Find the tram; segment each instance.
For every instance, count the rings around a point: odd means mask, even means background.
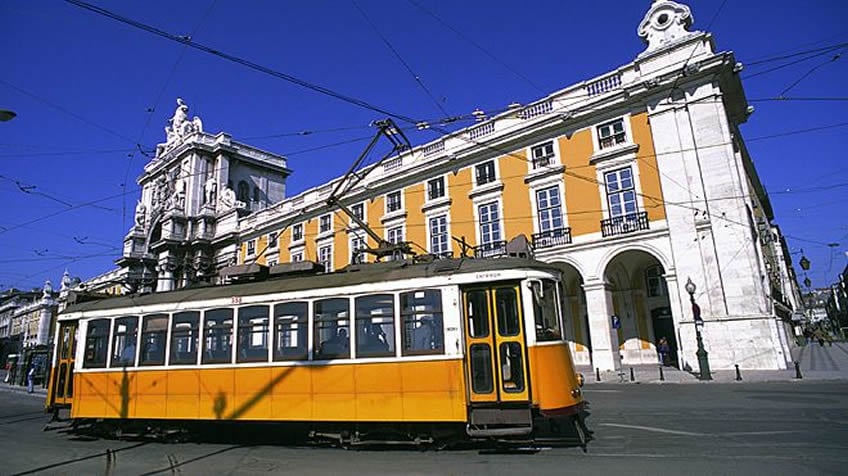
[[[526,441],[567,431],[585,446],[586,430],[583,421],[582,376],[577,375],[562,329],[562,291],[558,269],[533,259],[505,257],[486,259],[441,259],[423,263],[400,261],[354,265],[332,273],[309,273],[303,263],[281,264],[251,275],[249,282],[182,289],[169,292],[122,296],[72,304],[58,316],[53,363],[46,404],[49,411],[67,408],[73,421],[174,428],[196,424],[274,423],[276,428],[295,427],[350,443],[378,437],[432,442],[452,438]]]

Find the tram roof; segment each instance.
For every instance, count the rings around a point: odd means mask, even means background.
[[[173,291],[112,297],[70,305],[62,313],[99,310],[221,298],[235,295],[246,296],[327,288],[333,288],[386,281],[395,281],[399,280],[513,269],[533,269],[551,271],[558,269],[550,264],[535,260],[522,258],[501,257],[488,259],[441,259],[426,263],[413,263],[409,260],[353,265],[331,273],[303,276],[285,276],[247,283],[219,285],[207,285],[181,289]]]

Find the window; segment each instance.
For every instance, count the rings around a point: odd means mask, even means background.
[[[562,229],[563,225],[562,209],[559,190],[558,186],[553,186],[536,192],[537,206],[539,225],[539,232]]]
[[[314,302],[314,313],[315,359],[318,360],[350,357],[349,316],[349,300],[341,298],[319,300]]]
[[[237,357],[237,362],[263,362],[268,360],[269,356],[269,306],[245,306],[238,309],[238,337],[239,345]]]
[[[307,341],[308,311],[308,304],[304,302],[291,302],[275,305],[274,310],[274,322],[275,336],[273,357],[275,361],[288,360],[302,360],[308,357]]]
[[[247,242],[247,255],[251,255],[255,254],[256,248],[256,242],[255,240],[251,240]]]
[[[390,294],[372,295],[355,298],[356,346],[356,357],[368,357],[391,356],[395,355],[395,341],[394,336],[395,332],[394,296]]]
[[[492,182],[496,181],[495,172],[495,165],[494,161],[488,161],[481,164],[476,165],[475,168],[476,185],[479,186]]]
[[[301,224],[297,224],[293,226],[292,233],[292,241],[300,241],[304,239],[303,232],[303,225]]]
[[[395,244],[403,242],[403,226],[398,226],[388,229],[387,234],[387,241],[391,243],[395,243]]]
[[[253,200],[254,202],[258,202],[260,201],[261,193],[260,189],[258,187],[254,187],[253,192]]]
[[[477,338],[485,337],[489,335],[489,311],[487,294],[485,290],[471,290],[466,295],[466,315],[468,322],[468,332],[470,337]]]
[[[330,214],[320,216],[319,221],[319,233],[326,233],[332,231],[332,219]]]
[[[98,319],[89,322],[85,342],[84,368],[101,368],[106,366],[107,351],[110,327],[110,320],[106,319]]]
[[[237,194],[237,199],[242,202],[247,203],[250,197],[250,188],[246,181],[239,181],[238,185]]]
[[[550,141],[543,144],[535,146],[531,148],[531,156],[533,169],[544,167],[551,165],[554,157],[554,152],[553,141]]]
[[[605,179],[609,209],[609,217],[615,217],[633,214],[637,212],[637,207],[635,186],[630,167],[617,170],[616,171],[608,172],[604,175]]]
[[[429,219],[430,243],[430,252],[437,255],[442,255],[449,252],[449,238],[447,230],[447,215],[440,215]]]
[[[276,248],[277,246],[278,232],[273,232],[268,235],[268,243],[267,247],[270,248]]]
[[[623,119],[617,119],[617,120],[598,126],[597,132],[600,150],[622,144],[626,142],[626,136]]]
[[[444,339],[441,290],[419,290],[400,294],[402,353],[404,355],[439,354],[444,353]]]
[[[445,196],[445,186],[444,177],[438,177],[427,182],[427,196],[428,200],[434,200]]]
[[[480,234],[481,244],[488,245],[501,241],[499,214],[497,201],[478,206],[480,229]]]
[[[170,364],[197,364],[198,349],[200,332],[199,331],[200,312],[196,311],[174,313],[171,333]]]
[[[136,348],[138,333],[138,317],[124,317],[116,320],[113,332],[111,367],[120,367],[135,366],[136,358]]]
[[[656,297],[669,295],[668,294],[667,284],[663,275],[663,271],[661,266],[658,265],[652,266],[646,269],[646,279],[647,293],[648,297]]]
[[[324,266],[325,272],[332,272],[332,245],[326,245],[319,247],[318,252],[318,262]]]
[[[516,336],[520,334],[520,323],[518,311],[517,297],[514,288],[500,288],[495,291],[495,308],[498,320],[498,334],[501,336]]]
[[[351,263],[364,263],[368,261],[365,254],[362,250],[366,249],[366,239],[362,236],[353,236],[351,239],[351,251],[352,255],[351,259]]]
[[[387,194],[386,199],[386,213],[389,213],[401,210],[402,209],[401,196],[401,191],[395,191]]]
[[[291,262],[300,262],[304,260],[303,253],[304,252],[295,252],[291,254]]]
[[[361,203],[351,205],[350,210],[353,216],[362,221],[364,221],[364,205]]]
[[[203,355],[201,360],[203,364],[220,363],[232,363],[232,339],[233,317],[233,310],[228,308],[205,311],[204,322],[204,346]]]
[[[168,322],[168,314],[151,314],[143,317],[142,325],[141,346],[141,352],[139,360],[139,365],[164,365],[165,361],[165,349],[167,336]]]
[[[557,309],[557,302],[556,287],[554,282],[550,280],[544,280],[542,281],[531,281],[530,284],[534,308],[534,313],[536,340],[541,342],[561,340],[562,337],[560,324]]]

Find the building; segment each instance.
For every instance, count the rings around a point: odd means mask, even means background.
[[[665,336],[672,346],[672,363],[683,368],[696,369],[693,308],[685,284],[690,280],[697,288],[691,300],[699,306],[705,324],[703,335],[713,368],[786,369],[790,356],[792,316],[800,307],[800,297],[787,248],[740,131],[751,113],[739,75],[742,68],[731,52],[717,52],[712,35],[691,29],[694,20],[689,7],[672,1],[656,0],[637,27],[646,49],[631,62],[526,105],[513,105],[493,116],[477,113],[478,123],[403,152],[359,173],[364,177],[339,201],[389,243],[409,242],[429,254],[495,256],[504,251],[507,239],[525,234],[537,259],[559,264],[564,274],[565,327],[578,364],[605,371],[657,362],[656,341]],[[327,199],[341,178],[285,198],[286,158],[233,141],[227,134],[205,134],[199,119],[188,120],[187,106],[180,100],[166,137],[139,181],[144,190],[117,270],[88,289],[118,285],[126,290],[167,290],[201,281],[214,281],[223,268],[233,263],[266,265],[305,260],[321,262],[330,272],[367,257],[360,250],[378,243]]]
[[[57,311],[57,302],[51,283],[47,281],[42,290],[25,293],[13,292],[8,293],[8,297],[0,308],[0,339],[3,365],[9,364],[10,382],[24,385],[27,371],[30,367],[36,368],[36,379],[41,384],[49,371],[49,356],[52,332],[55,327]]]

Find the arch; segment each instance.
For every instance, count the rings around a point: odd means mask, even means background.
[[[620,255],[629,251],[640,251],[648,254],[657,259],[667,273],[672,267],[670,261],[666,255],[657,247],[648,243],[633,243],[607,250],[599,261],[594,275],[603,279],[610,263]]]

